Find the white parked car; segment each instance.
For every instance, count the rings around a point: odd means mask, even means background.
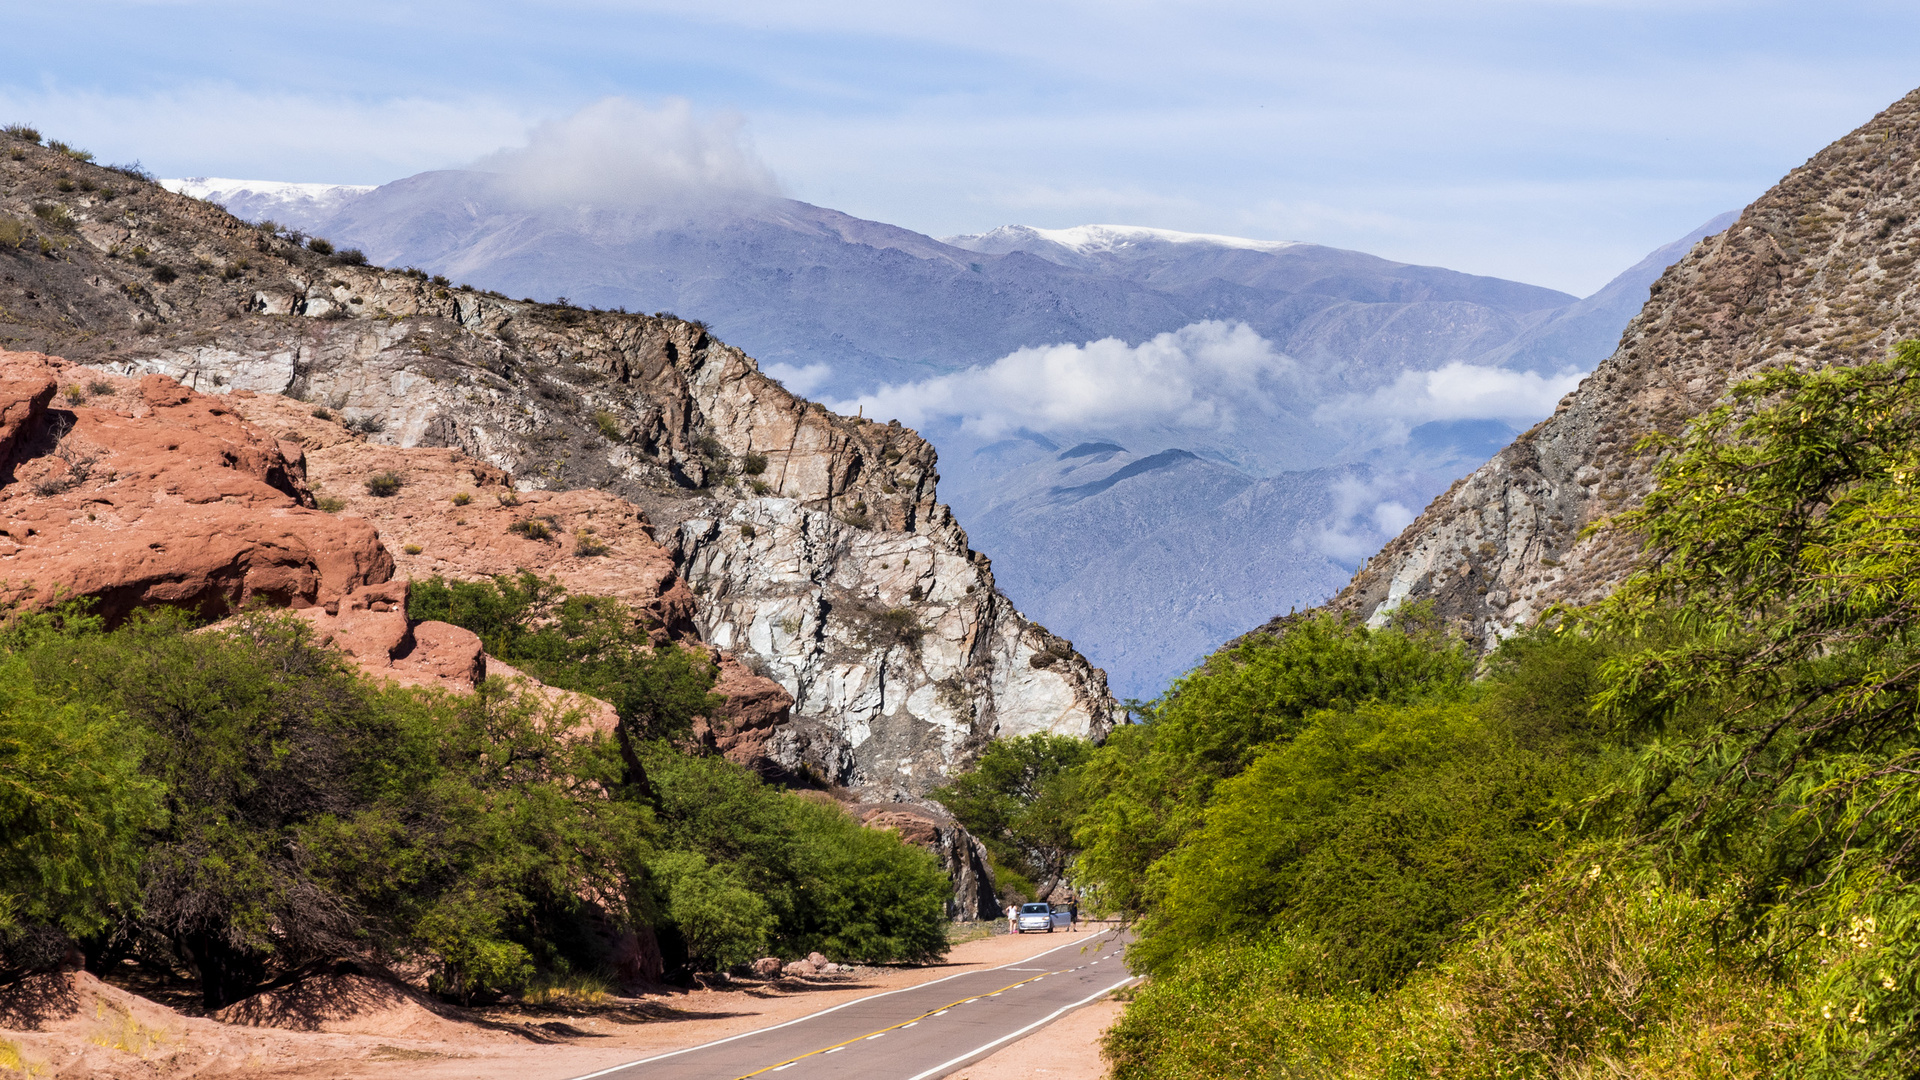
[[[1039,932],[1053,932],[1056,925],[1056,919],[1050,904],[1043,902],[1022,904],[1016,922],[1016,933]]]

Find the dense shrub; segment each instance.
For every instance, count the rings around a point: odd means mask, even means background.
[[[713,967],[772,950],[871,961],[931,958],[944,950],[945,878],[933,857],[844,815],[768,787],[743,767],[668,742],[720,706],[706,654],[651,645],[648,633],[622,606],[601,598],[571,597],[529,575],[496,583],[422,585],[419,601],[484,631],[497,652],[556,684],[605,696],[621,716],[613,733],[496,677],[465,696],[371,684],[289,615],[259,611],[198,631],[183,615],[142,613],[112,632],[79,614],[15,615],[0,627],[0,981],[59,962],[77,940],[93,965],[111,967],[130,951],[192,975],[208,1008],[224,1005],[315,963],[348,956],[392,962],[428,973],[437,992],[465,1001],[607,964],[611,943],[628,929],[668,946],[670,969]]]
[[[0,956],[33,927],[49,927],[77,938],[97,933],[136,899],[141,831],[161,819],[160,785],[139,773],[143,741],[129,732],[105,701],[48,692],[38,684],[24,652],[71,629],[98,629],[85,621],[41,616],[16,621],[9,633],[11,649],[0,661]]]
[[[1146,984],[1104,1041],[1117,1080],[1207,1080],[1341,1077],[1364,1080],[1435,1076],[1480,1080],[1582,1076],[1693,1076],[1756,1080],[1790,1074],[1817,1062],[1801,1032],[1818,1010],[1778,977],[1764,948],[1728,942],[1718,928],[1737,905],[1736,888],[1701,896],[1628,881],[1572,859],[1567,870],[1540,890],[1538,898],[1457,947],[1450,958],[1389,993],[1370,993],[1330,977],[1314,947],[1286,938],[1209,946]],[[1805,976],[1804,962],[1785,974]]]
[[[1176,682],[1159,703],[1142,706],[1147,722],[1118,728],[1087,766],[1086,784],[1099,793],[1080,822],[1076,835],[1084,853],[1076,875],[1096,902],[1110,909],[1138,913],[1152,905],[1148,870],[1196,827],[1217,783],[1240,773],[1262,749],[1296,735],[1315,712],[1373,701],[1400,703],[1464,693],[1473,664],[1462,647],[1412,610],[1394,627],[1372,631],[1324,614],[1300,617],[1275,636],[1257,635],[1219,652],[1202,667]]]

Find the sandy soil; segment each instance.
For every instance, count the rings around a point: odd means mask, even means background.
[[[1000,935],[959,944],[944,963],[915,968],[869,969],[852,978],[666,994],[590,1007],[477,1011],[452,1010],[415,996],[353,983],[354,1007],[342,1009],[336,997],[321,1008],[293,999],[274,1008],[240,1013],[283,1026],[253,1026],[189,1017],[81,974],[48,977],[24,1011],[0,999],[0,1068],[13,1056],[32,1073],[46,1077],[296,1077],[383,1080],[394,1077],[458,1080],[561,1080],[656,1053],[698,1044],[802,1016],[851,999],[972,970],[1012,963],[1063,944],[1059,935]],[[1062,1066],[1071,1053],[1091,1071],[977,1073],[986,1076],[1103,1076],[1095,1043],[1104,1023],[1084,1032],[1098,1004],[1070,1015],[981,1064],[1012,1069],[1035,1040],[1044,1037],[1049,1067]]]
[[[1117,1021],[1125,1005],[1108,997],[1071,1013],[955,1074],[956,1080],[1102,1080],[1109,1072],[1101,1053],[1100,1040],[1108,1028]]]

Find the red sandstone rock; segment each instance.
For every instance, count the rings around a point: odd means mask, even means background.
[[[696,720],[694,735],[697,740],[711,744],[730,760],[765,773],[777,770],[767,748],[778,727],[789,719],[793,698],[778,683],[752,672],[729,655],[718,654],[719,676],[713,691],[727,697],[727,704],[718,718]]]
[[[572,593],[616,597],[652,622],[654,641],[695,643],[696,597],[676,573],[672,556],[656,542],[640,510],[622,498],[596,490],[517,492],[504,472],[449,448],[396,447],[365,442],[335,420],[314,418],[312,406],[285,397],[241,392],[229,397],[230,406],[257,427],[273,432],[283,445],[303,448],[299,466],[316,491],[345,502],[347,510],[376,524],[394,556],[399,577],[421,580],[436,573],[457,581],[528,571],[556,579]],[[714,691],[728,697],[728,705],[710,728],[703,720],[694,732],[740,764],[768,770],[767,743],[788,718],[793,699],[783,688],[713,649],[721,674]],[[606,703],[579,694],[553,701],[562,708],[583,707],[597,730],[610,730],[617,718]],[[369,494],[365,480],[386,471],[401,477],[400,490],[386,497]],[[539,521],[553,535],[541,540],[513,530],[516,523]],[[487,673],[525,676],[497,659],[487,658]]]
[[[321,513],[277,442],[239,419],[215,399],[191,393],[165,377],[150,376],[135,386],[89,373],[89,381],[109,381],[117,391],[68,408],[52,408],[54,382],[68,374],[68,365],[54,357],[0,351],[0,532],[0,601],[47,603],[61,597],[96,597],[101,614],[115,620],[140,607],[175,605],[211,615],[234,609],[257,597],[295,608],[334,602],[358,586],[390,579],[394,566],[369,522]]]

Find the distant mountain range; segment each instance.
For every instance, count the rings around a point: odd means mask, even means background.
[[[1319,603],[1448,482],[1476,467],[1547,410],[1562,386],[1609,354],[1657,275],[1722,218],[1661,249],[1590,297],[1316,245],[1106,225],[1050,230],[1016,226],[942,240],[793,200],[760,197],[694,207],[541,205],[527,201],[487,172],[440,170],[373,188],[206,179],[166,182],[176,189],[361,250],[381,265],[410,265],[513,295],[700,318],[798,392],[852,411],[866,403],[935,400],[914,423],[941,448],[942,491],[1016,603],[1105,667],[1120,696],[1150,696],[1211,648],[1278,611]],[[1162,339],[1180,364],[1176,336],[1200,324],[1248,327],[1269,352],[1244,363],[1245,386],[1194,386],[1195,408],[1158,417],[1147,402],[1126,414],[1074,419],[1069,400],[1032,421],[993,423],[1002,404],[969,374],[1050,362],[1040,351],[1115,337],[1123,350]],[[1103,390],[1102,352],[1085,351],[1087,388]],[[1497,388],[1524,377],[1533,395],[1518,403]],[[1148,399],[1165,366],[1140,372]],[[985,399],[942,413],[953,393]],[[1478,380],[1497,391],[1462,396]]]

